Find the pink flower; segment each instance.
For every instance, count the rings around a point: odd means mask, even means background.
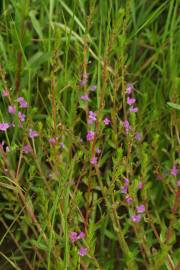
[[[180,178],[177,182],[177,186],[180,187]]]
[[[90,100],[88,94],[81,96],[81,99],[85,101],[89,101]]]
[[[136,207],[138,213],[144,213],[145,211],[145,206],[143,204]]]
[[[139,182],[137,189],[138,188],[139,189],[143,189],[144,186],[142,182]]]
[[[121,189],[121,193],[123,194],[127,194],[128,188],[128,186],[126,185],[124,186],[122,186]]]
[[[71,232],[70,235],[70,239],[72,243],[76,242],[78,238],[78,233],[76,232]]]
[[[136,142],[137,141],[141,141],[142,139],[142,135],[141,134],[137,132],[135,135]]]
[[[16,112],[16,107],[14,106],[9,105],[8,108],[8,112],[11,114],[15,114]]]
[[[94,158],[93,156],[90,162],[92,165],[96,165],[97,163],[97,157],[94,156]]]
[[[51,138],[48,140],[51,145],[55,145],[56,143],[56,138],[52,138],[54,137]]]
[[[85,233],[81,231],[78,236],[78,239],[83,239],[85,237]]]
[[[79,256],[85,256],[87,253],[87,248],[81,247],[78,253]]]
[[[23,152],[27,154],[31,152],[32,152],[31,146],[28,144],[27,144],[23,146]]]
[[[130,98],[128,95],[127,100],[127,104],[131,105],[135,103],[136,101],[136,99],[134,98]]]
[[[40,136],[38,135],[40,134],[36,131],[31,129],[29,129],[29,137],[32,138]]]
[[[132,221],[136,223],[140,222],[141,218],[141,216],[139,215],[132,215],[131,218]]]
[[[128,204],[129,204],[133,201],[132,196],[131,198],[128,194],[125,199]]]
[[[130,128],[130,125],[128,120],[125,120],[123,123],[123,125],[125,129],[126,133],[128,133]]]
[[[101,149],[100,148],[96,148],[96,152],[97,154],[101,154]]]
[[[105,125],[109,125],[111,121],[110,120],[110,119],[106,117],[103,121]]]
[[[126,92],[127,94],[131,94],[134,90],[134,88],[132,84],[128,83],[127,85]]]
[[[21,113],[23,112],[18,112],[18,117],[21,122],[24,122],[26,117],[25,114]]]
[[[88,80],[88,74],[86,73],[83,74],[83,79],[81,80],[79,84],[81,85],[79,86],[85,86],[87,84]]]
[[[131,106],[129,109],[130,112],[134,113],[138,112],[138,108],[136,107]]]
[[[178,170],[176,166],[174,165],[172,169],[171,170],[171,175],[176,176],[177,176],[178,172]]]
[[[20,107],[23,108],[27,108],[28,104],[27,106],[27,103],[23,97],[20,97],[16,100],[20,103]]]
[[[0,123],[0,131],[6,131],[10,126],[8,123]]]
[[[80,86],[85,86],[87,84],[87,80],[84,79],[79,82]]]
[[[94,112],[90,111],[89,110],[88,123],[89,124],[94,124],[92,123],[96,121],[96,114]]]
[[[96,91],[97,87],[96,85],[92,85],[90,88],[91,91]]]
[[[2,93],[2,96],[5,97],[9,96],[9,91],[6,89],[4,89]]]
[[[90,141],[94,140],[95,134],[96,133],[92,131],[88,131],[86,135],[86,140],[89,141]]]
[[[88,73],[83,73],[83,79],[86,80],[88,79],[89,75]]]
[[[61,142],[60,145],[61,148],[65,148],[65,146],[64,142]]]
[[[128,178],[124,178],[124,182],[127,187],[129,183],[129,179]]]

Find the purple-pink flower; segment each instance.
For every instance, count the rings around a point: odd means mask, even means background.
[[[87,141],[91,141],[94,140],[95,134],[95,132],[93,131],[88,131],[86,135],[86,139]]]
[[[141,218],[141,216],[139,215],[132,215],[131,218],[132,221],[136,223],[140,222]]]
[[[138,112],[138,108],[136,107],[131,106],[129,109],[130,112],[134,113]]]
[[[128,204],[129,204],[133,201],[132,196],[131,198],[128,194],[125,199]]]
[[[78,252],[78,255],[83,257],[84,256],[87,254],[87,248],[81,247]]]
[[[31,129],[29,129],[29,137],[32,138],[40,136],[38,135],[40,134],[36,131]]]
[[[53,138],[49,138],[48,141],[51,145],[55,145],[57,141],[56,142],[56,138],[52,137]]]
[[[98,155],[101,154],[101,149],[100,148],[96,148],[96,152]]]
[[[11,114],[15,114],[16,112],[16,107],[15,106],[9,105],[8,108],[8,112]]]
[[[96,85],[92,85],[90,88],[91,91],[96,91],[97,87]]]
[[[65,146],[64,142],[60,142],[60,146],[63,150],[65,147]]]
[[[178,170],[176,166],[174,165],[171,170],[171,175],[176,176],[177,176],[178,172]]]
[[[70,239],[72,243],[76,242],[78,238],[78,233],[76,232],[71,232],[70,235]]]
[[[136,207],[138,213],[144,213],[145,211],[145,206],[143,204]]]
[[[141,141],[142,139],[142,135],[141,134],[137,132],[135,135],[136,142],[137,141]]]
[[[0,123],[0,131],[6,131],[10,126],[8,123]]]
[[[129,179],[128,178],[124,178],[124,182],[126,186],[129,184]]]
[[[125,129],[126,133],[128,133],[130,128],[130,125],[128,120],[125,120],[123,123],[123,125]]]
[[[9,96],[9,91],[6,89],[4,89],[2,93],[2,96],[5,97]]]
[[[85,86],[87,84],[87,80],[82,80],[79,82],[80,86]]]
[[[93,165],[96,165],[97,163],[97,157],[93,156],[91,159],[90,163]]]
[[[21,113],[23,112],[18,112],[18,117],[21,122],[24,122],[26,117],[25,114]]]
[[[139,182],[137,189],[138,188],[139,189],[143,189],[144,186],[142,182]]]
[[[94,124],[92,123],[96,121],[96,113],[95,113],[91,111],[89,111],[88,120],[88,124]]]
[[[135,103],[136,101],[136,99],[134,98],[130,98],[128,95],[127,100],[127,104],[131,105]]]
[[[28,104],[27,106],[27,103],[23,97],[18,97],[17,100],[20,104],[20,107],[23,108],[27,108]]]
[[[89,101],[90,100],[88,94],[84,95],[82,95],[81,98],[83,101]]]
[[[123,194],[127,194],[128,188],[128,186],[126,185],[124,186],[122,186],[121,189],[121,193]]]
[[[81,85],[79,86],[85,86],[87,84],[88,80],[88,74],[86,73],[83,74],[83,79],[81,80],[79,84]]]
[[[180,178],[177,182],[177,186],[180,187]]]
[[[105,125],[109,125],[111,121],[110,120],[107,116],[103,121]]]
[[[133,92],[134,88],[132,84],[128,83],[127,85],[126,92],[127,94],[131,94]]]
[[[32,152],[31,146],[28,144],[27,144],[23,146],[23,152],[27,154],[31,152]]]
[[[85,233],[82,231],[81,231],[78,236],[78,239],[83,239],[85,237]]]

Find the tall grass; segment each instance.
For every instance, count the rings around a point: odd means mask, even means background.
[[[88,0],[45,0],[34,1],[26,0],[1,0],[0,5],[0,130],[0,214],[0,269],[45,269],[49,270],[74,269],[96,269],[117,270],[124,269],[171,270],[180,268],[179,228],[180,162],[179,108],[180,100],[180,82],[178,68],[180,61],[179,45],[180,39],[180,22],[178,1],[112,0]],[[138,112],[133,112],[129,109],[137,108]],[[3,123],[9,124],[6,128]]]

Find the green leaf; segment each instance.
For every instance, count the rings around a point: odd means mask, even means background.
[[[44,53],[40,51],[36,53],[29,59],[29,64],[31,68],[37,68],[35,69],[39,68],[40,65],[48,61],[49,55],[48,53]]]
[[[40,24],[39,23],[35,16],[36,14],[37,13],[33,10],[31,11],[30,11],[29,15],[31,19],[33,26],[38,35],[39,35],[40,39],[43,39],[43,36]]]
[[[167,105],[175,109],[180,110],[180,105],[175,103],[168,102],[167,104],[169,104]]]

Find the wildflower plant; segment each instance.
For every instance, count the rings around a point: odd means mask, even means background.
[[[49,270],[72,269],[133,269],[161,270],[180,269],[179,231],[180,161],[180,131],[178,66],[176,62],[179,58],[178,43],[179,26],[178,13],[178,3],[174,1],[112,1],[79,1],[75,4],[71,1],[2,1],[0,8],[1,23],[0,30],[0,182],[1,213],[0,254],[2,269],[45,269]]]

